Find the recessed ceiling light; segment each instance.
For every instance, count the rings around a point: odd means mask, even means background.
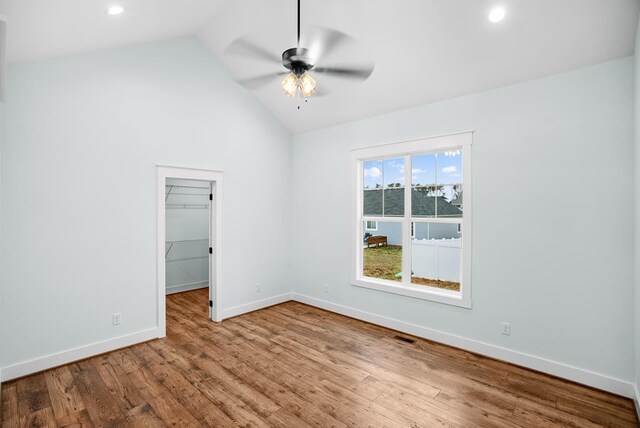
[[[505,9],[501,7],[497,7],[491,11],[488,17],[489,20],[493,23],[497,23],[503,20],[506,14],[506,13]]]
[[[106,12],[108,15],[113,16],[119,15],[123,13],[124,12],[124,8],[121,6],[119,6],[115,5],[117,6],[112,6],[107,9]]]

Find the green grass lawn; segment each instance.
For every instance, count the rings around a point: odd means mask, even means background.
[[[398,246],[388,246],[384,247],[364,248],[364,275],[368,277],[391,280],[401,282],[401,278],[396,278],[395,275],[400,273],[402,269],[402,248]]]
[[[402,270],[402,247],[398,246],[388,246],[384,247],[364,248],[364,276],[400,282],[402,281],[401,277],[396,277]],[[442,281],[434,279],[424,278],[414,276],[412,279],[412,284],[417,285],[423,285],[456,291],[460,291],[460,285],[458,282]]]

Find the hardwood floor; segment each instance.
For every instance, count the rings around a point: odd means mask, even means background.
[[[634,408],[630,400],[462,351],[296,303],[290,302],[224,321],[219,326],[206,319],[206,289],[168,296],[168,337],[44,372],[3,385],[4,427],[33,426],[79,427],[84,426],[207,426],[224,427],[247,426],[310,427],[403,427],[432,426],[551,427],[636,426]],[[396,335],[416,341],[411,343],[396,339]]]

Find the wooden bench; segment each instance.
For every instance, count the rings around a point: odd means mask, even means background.
[[[367,248],[368,248],[372,245],[378,247],[376,246],[384,245],[382,246],[387,246],[387,237],[385,236],[370,236],[367,240]]]

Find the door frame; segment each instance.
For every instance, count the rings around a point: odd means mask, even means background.
[[[210,318],[217,323],[222,320],[220,296],[222,285],[222,218],[223,172],[219,171],[188,167],[182,167],[157,164],[157,302],[158,326],[162,337],[166,337],[166,272],[165,259],[166,223],[165,200],[166,178],[198,180],[211,182],[212,192],[214,196],[210,213],[210,234],[214,238],[209,240],[214,254],[210,257],[209,270],[209,299],[213,301],[213,305],[210,309]]]

